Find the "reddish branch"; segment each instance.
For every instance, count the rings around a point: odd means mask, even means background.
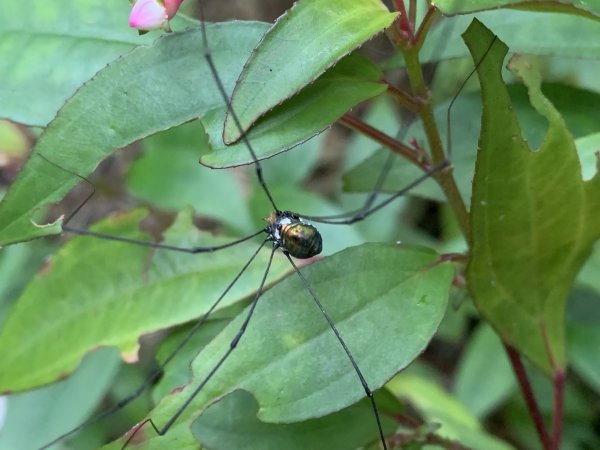
[[[426,155],[421,154],[415,150],[398,141],[392,137],[369,125],[358,118],[349,114],[345,114],[339,121],[340,123],[349,128],[369,137],[387,147],[391,150],[403,156],[411,162],[424,170],[428,170],[430,164]]]
[[[552,436],[552,450],[559,450],[562,432],[563,416],[563,410],[564,388],[566,375],[564,369],[560,368],[555,368],[553,380],[554,404],[553,413]]]
[[[542,415],[536,400],[524,367],[519,354],[515,348],[507,344],[503,344],[507,353],[523,395],[523,396],[544,450],[553,450],[553,446],[545,425],[543,419]]]

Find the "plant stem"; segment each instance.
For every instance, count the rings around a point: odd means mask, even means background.
[[[437,14],[437,10],[434,6],[430,6],[427,11],[425,16],[422,21],[415,35],[414,40],[414,47],[420,50],[424,42],[426,36],[433,21]]]
[[[387,92],[395,98],[399,105],[405,107],[416,114],[423,105],[421,99],[413,97],[413,96],[403,90],[384,80],[383,81],[387,86]]]
[[[414,95],[424,100],[424,105],[418,112],[423,124],[424,129],[430,146],[433,165],[440,163],[446,159],[445,153],[435,119],[430,99],[429,91],[424,79],[422,68],[418,56],[418,48],[410,47],[402,48],[407,69],[408,76]],[[454,212],[462,232],[466,240],[470,241],[470,227],[469,214],[452,174],[452,169],[437,172],[434,177],[444,192],[450,205]]]
[[[358,118],[347,113],[340,118],[339,122],[343,125],[349,128],[367,136],[385,146],[391,150],[401,155],[417,166],[426,171],[428,166],[428,161],[424,161],[419,153],[390,136],[367,124]]]
[[[564,369],[560,368],[555,368],[553,380],[554,402],[552,425],[552,450],[559,450],[562,432],[563,416],[564,387],[566,375]]]
[[[508,356],[518,382],[531,417],[534,423],[538,435],[544,450],[554,450],[541,413],[522,362],[516,349],[508,344],[504,344]]]
[[[409,14],[409,21],[413,26],[413,30],[416,22],[417,9],[416,0],[410,0],[409,5],[408,16]]]

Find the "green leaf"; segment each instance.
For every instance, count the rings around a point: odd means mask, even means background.
[[[346,355],[298,277],[293,274],[264,294],[248,327],[236,350],[186,410],[165,436],[158,438],[149,427],[135,435],[146,442],[140,448],[172,448],[175,442],[188,442],[191,421],[213,401],[235,390],[243,389],[251,393],[259,404],[258,419],[263,422],[295,422],[326,415],[349,406],[364,396],[364,392]],[[444,313],[453,270],[447,263],[436,264],[438,256],[431,251],[403,248],[381,244],[368,244],[350,248],[301,269],[328,311],[362,370],[369,385],[375,390],[420,354],[435,332]],[[228,348],[246,314],[246,310],[226,327],[198,356],[192,364],[195,381],[183,390],[166,397],[150,415],[160,425],[166,423]],[[109,448],[120,448],[121,443],[116,442]]]
[[[575,15],[539,13],[529,11],[505,10],[493,10],[451,17],[445,17],[443,21],[429,32],[420,54],[420,61],[429,62],[468,57],[469,53],[459,36],[474,18],[481,21],[515,52],[539,55],[560,57],[568,68],[573,69],[573,58],[585,58],[586,61],[577,61],[577,68],[591,63],[588,60],[600,58],[600,47],[596,44],[600,38],[600,29],[595,21],[591,21]],[[396,68],[405,66],[401,55],[394,55],[385,64],[386,68]],[[581,70],[576,70],[577,78],[582,78]],[[450,69],[449,78],[454,75],[455,70]],[[466,1],[460,0],[462,5],[467,5]],[[544,35],[544,40],[538,37]]]
[[[373,412],[370,404],[365,401],[323,418],[313,419],[298,423],[286,424],[275,424],[263,423],[257,419],[258,405],[255,399],[246,391],[235,391],[211,406],[192,426],[193,433],[201,444],[213,450],[243,449],[248,450],[299,450],[323,448],[330,450],[350,450],[378,439],[377,428],[373,426]],[[394,421],[383,416],[384,427],[390,432],[394,430]]]
[[[569,360],[570,368],[575,372],[592,388],[600,394],[600,362],[597,355],[600,344],[600,292],[584,288],[575,288],[571,294],[568,312],[567,323],[569,350]]]
[[[155,403],[158,403],[162,397],[166,395],[172,390],[184,386],[192,380],[192,371],[190,367],[190,362],[227,324],[228,320],[208,320],[201,328],[192,335],[189,341],[183,348],[179,349],[173,358],[165,368],[164,372],[159,381],[152,390],[152,397]],[[168,336],[160,345],[156,354],[156,359],[160,362],[164,362],[189,334],[193,325],[188,326],[184,326]]]
[[[598,155],[598,149],[600,149],[600,131],[578,139],[575,142],[582,168],[582,176],[584,180],[589,180],[594,176],[598,169],[599,160]]]
[[[579,284],[593,289],[596,293],[600,295],[600,280],[598,277],[598,273],[600,273],[600,246],[596,245],[592,254],[585,264],[580,272],[579,272],[577,280]]]
[[[6,367],[0,374],[0,391],[19,391],[52,382],[73,371],[84,354],[100,346],[117,346],[124,360],[137,360],[138,338],[142,335],[199,317],[209,308],[258,246],[257,242],[249,242],[221,252],[193,255],[177,252],[155,250],[124,243],[79,236],[68,242],[26,289],[11,312],[0,335],[0,350]],[[223,243],[225,239],[208,237],[192,226],[189,214],[184,214],[165,235],[165,243],[188,247]],[[130,214],[109,219],[94,227],[96,231],[127,238],[150,240],[138,230],[138,223],[144,214],[141,210]],[[266,254],[262,253],[223,301],[221,308],[249,295],[256,289],[264,267]],[[290,267],[281,257],[274,262],[273,279],[279,278]]]
[[[478,0],[474,1],[456,0],[437,0],[435,4],[444,14],[461,14],[469,12],[500,8],[504,7],[534,11],[540,11],[564,13],[579,15],[589,18],[599,20],[600,18],[600,5],[596,1],[592,2],[588,0],[549,0],[545,1],[517,0]]]
[[[399,375],[390,381],[386,386],[398,397],[409,401],[420,413],[428,423],[441,425],[439,429],[435,430],[435,434],[447,439],[456,440],[468,448],[492,450],[509,450],[513,447],[486,432],[476,418],[451,396],[445,392],[436,384],[423,378],[412,375]]]
[[[210,82],[212,76],[205,59],[201,57],[202,39],[200,30],[189,30],[162,37],[149,46],[139,47],[114,62],[101,71],[71,98],[41,136],[30,158],[0,205],[0,245],[60,232],[60,223],[42,229],[36,225],[36,213],[42,206],[60,199],[76,183],[82,180],[75,175],[88,176],[99,162],[113,151],[136,140],[191,120],[223,105],[223,99]],[[227,86],[232,86],[251,50],[266,28],[263,24],[238,22],[207,26],[211,53]],[[55,164],[50,163],[38,155],[42,155]]]
[[[456,398],[475,416],[481,418],[493,411],[515,388],[514,375],[500,340],[490,327],[486,325],[480,325],[471,337],[459,364],[456,376],[454,391]]]
[[[239,120],[239,124],[227,113],[223,135],[225,144],[230,144],[239,140],[241,135],[261,116],[298,92],[316,79],[341,58],[390,25],[396,17],[398,13],[390,13],[379,0],[312,0],[297,3],[281,17],[263,38],[246,65],[237,82],[232,96],[231,106]]]
[[[95,407],[109,389],[117,373],[120,363],[117,353],[110,349],[100,349],[87,356],[72,376],[68,379],[36,391],[17,394],[7,397],[8,407],[0,435],[0,448],[4,450],[15,449],[35,449],[47,443],[59,435],[77,426],[92,414]]]
[[[471,203],[472,235],[472,255],[467,272],[469,285],[478,309],[493,325],[506,342],[514,346],[547,373],[565,366],[564,318],[566,298],[576,274],[590,253],[592,244],[600,237],[600,176],[586,182],[581,179],[581,169],[573,140],[562,118],[540,91],[541,77],[523,57],[514,56],[510,67],[526,82],[533,107],[549,121],[549,127],[541,147],[532,153],[523,137],[509,97],[501,78],[501,67],[508,48],[497,39],[478,69],[483,99],[482,129]],[[480,61],[494,37],[480,22],[475,21],[464,36],[475,61]]]
[[[136,31],[128,26],[127,19],[131,6],[124,0],[24,0],[17,2],[3,2],[0,18],[0,80],[0,117],[35,126],[45,126],[62,106],[69,96],[87,80],[112,60],[140,44],[148,44],[156,37],[156,33],[140,37]],[[180,16],[172,21],[173,29],[180,29],[198,23]]]
[[[380,81],[382,74],[378,67],[360,54],[353,54],[346,57],[298,94],[266,114],[251,130],[247,136],[258,159],[263,159],[292,148],[323,131],[350,109],[360,103],[384,92],[387,88]],[[224,145],[223,140],[223,121],[227,107],[223,104],[222,109],[215,109],[203,119],[210,137],[211,151],[201,158],[201,163],[214,168],[230,167],[254,162],[244,140],[231,145]]]
[[[242,186],[233,171],[225,170],[211,170],[198,164],[198,159],[202,148],[207,148],[207,139],[203,128],[198,120],[163,132],[145,139],[142,144],[143,152],[130,168],[127,179],[128,188],[136,196],[154,206],[173,211],[177,211],[191,205],[197,213],[205,217],[217,219],[239,233],[251,233],[257,229],[251,222],[245,201]]]
[[[569,336],[569,349],[571,353],[571,357],[573,369],[598,393],[600,393],[600,364],[597,357],[597,351],[600,345],[600,331],[597,324],[585,326],[583,325],[570,327]]]

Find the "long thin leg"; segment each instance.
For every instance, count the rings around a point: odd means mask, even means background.
[[[242,127],[238,117],[231,105],[231,100],[228,95],[214,63],[209,48],[203,9],[201,1],[200,6],[201,25],[203,44],[203,55],[209,67],[219,91],[227,107],[228,111],[240,133],[241,137],[251,156],[253,161],[257,178],[262,188],[269,200],[275,212],[279,212],[274,200],[265,182],[262,171],[262,167],[251,144]]]
[[[167,244],[163,244],[133,239],[96,232],[89,230],[75,228],[68,226],[63,226],[63,231],[70,233],[98,238],[112,241],[123,242],[140,246],[186,253],[192,254],[203,253],[208,253],[231,247],[243,242],[247,241],[267,231],[266,229],[262,229],[252,234],[236,240],[220,245],[209,247],[181,247]]]
[[[206,321],[210,315],[212,313],[254,260],[258,254],[269,240],[265,239],[260,245],[218,298],[201,318],[200,317],[186,335],[176,347],[164,360],[145,380],[138,388],[129,395],[119,401],[116,405],[100,414],[82,423],[75,428],[59,436],[39,449],[40,450],[46,449],[77,432],[117,412],[136,399],[155,382],[162,373],[164,369],[172,360],[175,356],[190,340]]]
[[[110,241],[123,242],[140,246],[193,254],[200,253],[210,253],[227,248],[232,247],[238,244],[249,240],[269,230],[264,228],[250,235],[225,244],[217,245],[210,247],[180,247],[176,245],[162,244],[154,242],[144,241],[103,233],[69,226],[68,224],[75,216],[96,193],[96,188],[92,182],[86,178],[71,170],[57,164],[40,153],[35,154],[55,167],[56,167],[78,178],[90,187],[91,191],[75,209],[67,217],[63,222],[62,229],[65,233],[77,234],[81,236],[89,236]]]
[[[318,298],[311,285],[294,262],[288,253],[285,250],[284,253],[287,258],[321,312],[338,340],[351,363],[367,396],[370,400],[374,414],[381,442],[384,450],[387,450],[387,444],[385,439],[378,409],[374,397],[373,393],[365,379],[359,367],[333,321]]]
[[[165,434],[210,380],[235,349],[245,332],[257,306],[259,298],[261,297],[271,265],[274,254],[278,247],[274,244],[271,252],[270,257],[257,292],[251,304],[245,319],[237,333],[231,342],[229,348],[217,363],[210,371],[199,385],[193,391],[179,409],[162,428],[157,427],[151,418],[141,423],[129,437],[120,450],[124,450],[136,434],[146,423],[150,424],[157,434],[161,436]]]
[[[334,224],[343,224],[347,225],[359,222],[386,206],[398,198],[406,194],[415,187],[429,178],[434,174],[450,166],[449,161],[443,161],[425,172],[418,178],[391,196],[366,210],[360,210],[352,216],[346,219],[331,219],[324,217],[303,215],[299,214],[299,216],[308,220],[319,223]]]

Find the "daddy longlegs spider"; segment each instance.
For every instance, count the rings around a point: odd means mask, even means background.
[[[386,435],[388,432],[382,417],[384,411],[375,400],[372,392],[422,351],[428,340],[414,343],[400,361],[391,361],[391,366],[374,382],[371,368],[384,349],[378,348],[368,339],[362,343],[351,337],[353,327],[364,333],[357,325],[369,320],[364,313],[358,314],[353,308],[360,308],[363,299],[372,300],[373,292],[359,292],[354,305],[335,305],[335,315],[329,313],[323,293],[338,289],[345,292],[338,284],[361,276],[344,267],[349,253],[300,269],[292,257],[307,258],[315,256],[321,251],[321,237],[315,227],[303,221],[307,219],[315,223],[346,225],[362,221],[404,195],[425,180],[449,167],[449,162],[424,163],[424,174],[394,194],[381,201],[377,195],[389,167],[387,162],[371,194],[362,207],[350,213],[325,217],[303,215],[278,208],[279,205],[262,173],[262,166],[253,149],[250,138],[244,144],[251,156],[260,190],[268,200],[273,212],[266,227],[244,238],[208,247],[184,247],[177,244],[141,242],[136,237],[115,236],[102,230],[83,230],[68,224],[87,201],[87,199],[63,223],[63,232],[97,238],[122,244],[150,248],[152,251],[146,257],[148,265],[163,252],[178,252],[183,254],[216,253],[237,246],[259,235],[266,235],[259,247],[238,270],[217,300],[199,314],[201,317],[190,329],[185,337],[136,392],[117,403],[116,406],[90,421],[85,422],[41,448],[45,448],[93,422],[110,415],[138,397],[140,393],[155,382],[168,364],[208,319],[268,242],[272,247],[264,271],[262,271],[258,288],[247,308],[202,351],[198,360],[204,360],[194,364],[195,379],[200,381],[195,386],[193,382],[181,392],[175,392],[161,403],[167,414],[160,409],[159,416],[167,415],[171,418],[162,422],[152,415],[132,430],[118,446],[133,447],[148,436],[151,441],[152,427],[156,433],[157,445],[163,445],[162,449],[172,444],[160,443],[160,437],[170,431],[176,441],[180,433],[180,419],[189,418],[194,408],[188,406],[197,402],[199,392],[214,401],[228,393],[220,392],[214,380],[224,378],[237,368],[247,368],[238,356],[245,351],[234,352],[239,343],[248,341],[245,352],[253,354],[253,359],[259,363],[257,351],[263,345],[279,346],[280,356],[302,361],[305,354],[313,355],[313,361],[304,360],[305,370],[318,378],[317,368],[327,372],[325,380],[308,381],[311,386],[308,393],[295,388],[294,395],[300,393],[306,397],[287,401],[310,404],[310,397],[325,389],[336,392],[347,389],[342,384],[355,384],[358,389],[340,402],[319,407],[316,413],[314,404],[322,401],[313,401],[313,411],[305,407],[297,418],[289,410],[278,411],[280,421],[285,423],[319,417],[349,406],[366,394],[373,423],[370,435],[374,429],[382,447],[387,448]],[[420,283],[431,283],[428,275],[448,278],[450,271],[442,265],[434,254],[415,251],[410,256],[420,261],[417,267],[395,268],[396,276],[405,270],[405,278],[424,276]],[[393,261],[398,249],[386,246],[368,246],[355,252],[367,262],[371,268],[363,271],[369,275],[364,279],[372,278],[386,270],[386,257]],[[210,50],[210,41],[204,21],[201,26],[204,57],[224,103],[227,104],[228,114],[236,123],[239,120],[229,100],[229,88],[224,86]],[[267,279],[276,250],[281,250],[296,276],[290,276],[279,290],[267,290]],[[283,332],[280,343],[276,345],[260,336],[267,329],[268,322],[277,320]],[[295,330],[299,317],[320,311],[322,322],[307,334],[305,324]],[[56,163],[42,154],[38,155],[49,167],[68,173],[90,183],[77,173]],[[412,290],[413,298],[427,297],[422,285],[402,285],[404,290]],[[336,348],[341,358],[328,368],[325,363],[332,358],[329,350],[319,352],[323,348]],[[235,389],[245,388],[262,398],[260,392],[256,392],[256,380],[245,380],[249,385],[236,386]],[[276,387],[277,401],[284,403],[285,393],[282,387]],[[228,340],[228,349],[223,352],[211,352]],[[271,319],[267,311],[259,315],[261,305],[270,304]],[[441,315],[427,325],[434,331]],[[374,255],[381,255],[381,262],[367,259]],[[333,379],[340,379],[339,387],[330,385]],[[148,266],[140,274],[141,279],[147,275]],[[393,330],[407,329],[407,322]],[[205,367],[205,376],[198,376],[198,371]],[[428,302],[418,303],[420,309],[425,309]],[[286,293],[287,301],[281,302],[282,296],[277,294]],[[203,358],[209,352],[217,359]],[[377,306],[380,309],[389,307],[385,302]],[[317,316],[305,320],[317,323]],[[274,418],[262,413],[267,422]],[[266,384],[268,380],[261,378],[259,384]],[[182,396],[187,398],[182,402],[175,401]],[[305,348],[297,357],[293,353]],[[271,365],[277,360],[271,354]],[[360,291],[359,285],[349,289]],[[298,311],[293,312],[289,301]],[[446,294],[438,294],[442,300]],[[435,311],[443,314],[443,308]],[[410,314],[404,320],[410,322]],[[352,316],[364,315],[358,319]]]

